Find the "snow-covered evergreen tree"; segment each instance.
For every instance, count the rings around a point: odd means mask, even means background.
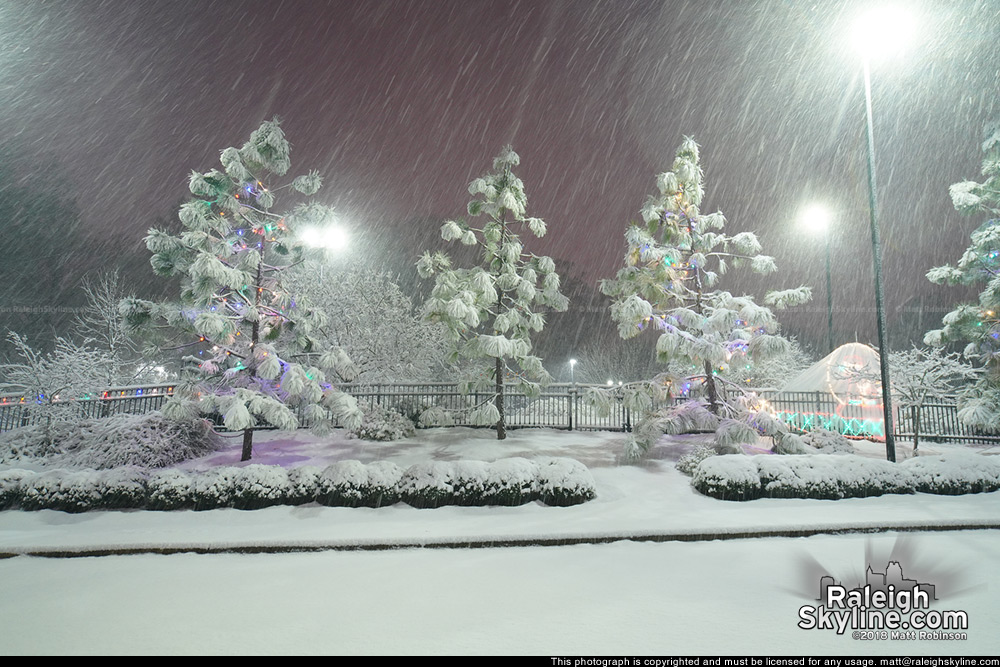
[[[326,269],[323,281],[315,280],[318,269],[315,261],[306,260],[289,271],[289,284],[292,289],[327,314],[329,321],[316,335],[324,344],[341,346],[354,364],[353,381],[363,383],[409,381],[439,379],[435,372],[441,369],[446,356],[442,326],[427,321],[416,310],[412,301],[388,273],[354,262],[335,270]]]
[[[985,154],[982,166],[983,182],[965,181],[950,186],[951,199],[956,209],[965,214],[985,214],[990,218],[971,234],[971,243],[956,265],[946,265],[933,268],[926,275],[935,284],[981,286],[978,303],[963,303],[943,317],[943,328],[926,333],[924,343],[935,347],[955,343],[965,343],[964,357],[982,362],[985,372],[974,389],[960,403],[959,418],[968,425],[990,431],[1000,431],[1000,122],[989,128],[982,149]]]
[[[747,266],[756,273],[766,274],[777,270],[772,257],[761,254],[761,245],[752,231],[730,235],[723,232],[727,221],[721,212],[702,214],[700,208],[704,195],[703,174],[699,161],[699,148],[692,138],[684,138],[671,170],[656,177],[657,192],[649,198],[641,210],[642,224],[631,223],[625,234],[627,245],[624,266],[613,280],[604,281],[601,289],[615,300],[610,309],[622,338],[633,338],[650,329],[658,332],[656,347],[660,360],[700,369],[699,379],[704,382],[710,414],[726,417],[717,374],[727,366],[746,356],[756,360],[788,352],[789,342],[778,334],[778,324],[769,308],[757,304],[752,296],[733,294],[718,287],[721,276],[731,267]],[[806,301],[812,296],[808,287],[768,293],[764,303],[780,308]],[[663,393],[664,382],[658,381],[635,387],[635,408],[652,405],[657,391]],[[633,455],[651,446],[652,430],[639,428],[640,436],[630,444]]]
[[[145,241],[152,254],[151,263],[157,275],[181,278],[180,301],[157,304],[132,298],[122,302],[122,312],[135,327],[156,320],[180,332],[192,352],[188,359],[196,368],[190,381],[178,383],[173,397],[163,409],[169,416],[188,417],[197,412],[222,414],[227,430],[243,431],[243,460],[251,459],[253,428],[262,422],[285,430],[298,427],[297,409],[305,420],[317,425],[328,424],[330,413],[347,426],[356,427],[362,417],[354,399],[329,387],[325,372],[347,373],[351,361],[339,347],[319,350],[315,334],[328,322],[325,314],[294,297],[284,286],[283,270],[300,258],[301,248],[290,232],[295,226],[320,223],[331,213],[326,207],[310,202],[300,204],[289,213],[275,213],[275,191],[267,181],[270,176],[283,176],[290,167],[289,146],[277,119],[263,123],[240,149],[230,147],[221,152],[222,171],[192,172],[188,186],[194,197],[179,208],[183,231],[177,236],[152,228]],[[318,172],[310,172],[291,181],[288,186],[304,195],[313,195],[322,184]],[[316,366],[299,364],[290,350],[306,353],[320,351]],[[278,353],[278,337],[283,337],[281,348],[289,352],[283,357]]]
[[[525,251],[518,232],[541,237],[546,233],[546,223],[542,219],[526,216],[527,199],[522,181],[511,170],[519,164],[519,156],[508,146],[493,160],[493,170],[470,184],[469,191],[474,198],[468,205],[469,216],[485,218],[480,226],[460,221],[446,221],[441,230],[443,239],[481,248],[481,265],[470,269],[453,268],[450,258],[443,252],[425,253],[416,265],[423,278],[435,277],[435,285],[425,307],[425,313],[431,321],[444,323],[453,346],[453,362],[460,357],[489,360],[489,367],[463,381],[465,391],[493,391],[492,401],[485,402],[473,411],[472,420],[482,425],[495,424],[498,440],[506,437],[503,386],[505,380],[512,380],[529,396],[538,396],[542,385],[551,380],[539,357],[532,355],[531,334],[542,330],[546,321],[541,309],[566,310],[569,301],[559,291],[560,279],[552,259]]]

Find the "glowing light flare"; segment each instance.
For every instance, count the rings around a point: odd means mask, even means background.
[[[811,233],[822,236],[826,234],[830,226],[832,219],[832,215],[827,207],[821,204],[812,204],[803,209],[800,215],[800,224],[803,228]]]
[[[302,242],[309,246],[333,251],[340,251],[346,249],[349,243],[349,236],[344,228],[337,225],[331,225],[323,228],[315,227],[308,227],[303,229],[300,234],[300,238]]]
[[[901,53],[907,45],[913,42],[917,31],[917,24],[911,13],[897,6],[886,6],[870,10],[859,16],[854,23],[851,40],[855,48],[865,57],[870,59],[887,57]]]

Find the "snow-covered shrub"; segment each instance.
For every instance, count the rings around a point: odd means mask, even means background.
[[[751,500],[759,497],[761,492],[761,482],[756,466],[751,457],[739,454],[710,457],[701,462],[695,470],[692,481],[694,488],[705,495],[724,500]]]
[[[837,499],[843,497],[837,477],[837,470],[828,462],[827,457],[815,455],[791,456],[771,456],[749,457],[751,464],[755,464],[763,496],[775,498],[796,498]]]
[[[152,510],[166,510],[189,509],[194,507],[194,480],[191,474],[177,469],[163,469],[152,474],[147,485],[148,494],[147,507]]]
[[[831,461],[838,474],[838,480],[843,497],[865,497],[889,494],[910,494],[915,491],[914,478],[906,469],[895,463],[885,460],[868,458],[852,455],[841,455],[831,457]]]
[[[360,425],[354,432],[360,439],[380,441],[391,441],[411,436],[415,433],[414,421],[394,410],[387,409],[379,405],[375,405],[370,409],[366,409]]]
[[[702,461],[710,457],[719,454],[713,447],[705,445],[699,445],[695,449],[679,458],[675,466],[678,471],[690,477],[693,475],[696,468]]]
[[[147,492],[148,474],[144,469],[129,466],[107,470],[102,470],[95,474],[95,482],[98,487],[98,497],[90,509],[136,509],[145,507],[147,502]]]
[[[825,429],[815,429],[804,434],[800,437],[804,443],[809,446],[824,454],[854,454],[855,450],[849,439],[845,437],[840,433]]]
[[[82,512],[95,508],[99,502],[100,494],[96,472],[92,470],[70,471],[59,469],[24,478],[21,482],[21,508],[28,510],[50,509],[71,512]]]
[[[366,466],[368,477],[361,504],[368,507],[378,507],[391,505],[400,501],[400,481],[404,471],[400,466],[388,461],[375,461]]]
[[[486,504],[484,500],[488,477],[488,464],[481,461],[457,461],[452,464],[452,470],[453,504],[465,506],[481,506]]]
[[[956,495],[994,491],[1000,488],[1000,463],[986,457],[974,455],[952,455],[940,456],[922,456],[909,459],[899,464],[912,475],[916,491],[944,495]]]
[[[452,463],[433,461],[413,465],[406,469],[399,482],[400,499],[413,507],[422,508],[433,508],[452,503],[454,496],[454,471]]]
[[[288,504],[298,505],[312,502],[316,500],[318,484],[318,478],[323,469],[317,466],[300,466],[287,470],[289,485]]]
[[[359,461],[353,460],[337,462],[326,467],[319,475],[317,479],[316,501],[326,506],[336,506],[357,507],[361,504],[368,481],[368,472],[365,465]]]
[[[539,473],[537,464],[530,460],[518,457],[511,457],[487,464],[486,469],[487,474],[482,496],[484,505],[494,505],[515,506],[527,503],[534,499],[536,495],[536,485]]]
[[[48,465],[105,469],[129,466],[148,468],[163,468],[216,451],[222,446],[221,440],[211,429],[205,420],[197,419],[180,421],[167,418],[157,411],[141,415],[120,414],[100,419],[85,419],[53,424],[46,427],[39,425],[20,428],[0,436],[0,462],[29,461],[44,459]]]
[[[226,466],[198,472],[193,477],[193,482],[191,493],[194,509],[199,510],[208,510],[231,506],[237,478],[241,468]]]
[[[581,463],[573,459],[563,458],[545,458],[537,461],[538,471],[537,491],[539,500],[550,506],[566,506],[579,504],[596,497],[595,483],[589,470]]]
[[[238,509],[250,510],[282,504],[288,504],[291,489],[288,474],[284,468],[280,466],[252,464],[238,469],[233,478],[233,483],[230,497],[232,506]]]
[[[9,469],[0,471],[0,510],[16,507],[20,506],[22,480],[35,475],[33,472],[21,469]]]
[[[914,492],[913,480],[907,471],[896,464],[883,460],[847,455],[819,455],[798,456],[752,456],[757,465],[765,497],[831,499],[878,496],[885,494],[905,494]]]

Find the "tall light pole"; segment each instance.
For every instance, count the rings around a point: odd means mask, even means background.
[[[571,383],[575,389],[575,365],[577,364],[577,360],[574,358],[570,358],[569,362],[571,373]]]
[[[820,234],[824,235],[825,247],[826,287],[827,297],[827,332],[828,352],[832,352],[834,348],[833,329],[832,287],[830,244],[830,213],[826,208],[820,205],[812,205],[803,211],[801,218],[804,226],[814,234]]]
[[[888,461],[895,461],[894,425],[891,398],[891,388],[888,362],[889,352],[886,342],[886,329],[882,275],[880,232],[877,211],[870,62],[872,56],[898,49],[905,39],[912,23],[907,15],[890,8],[870,12],[862,17],[856,25],[855,41],[861,51],[863,63],[865,95],[869,205],[874,271],[879,352],[881,376],[886,454]]]

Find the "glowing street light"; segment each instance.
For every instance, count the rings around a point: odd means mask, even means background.
[[[877,211],[870,66],[870,59],[899,52],[914,31],[913,19],[901,10],[889,7],[871,11],[862,16],[855,24],[854,41],[862,56],[864,76],[870,223],[872,240],[879,351],[880,359],[886,455],[889,461],[895,461],[894,433],[887,345],[885,337],[886,330],[882,276],[880,234]]]
[[[300,237],[303,243],[312,247],[333,251],[340,251],[346,249],[349,243],[349,236],[344,228],[338,225],[330,225],[325,227],[308,227],[302,230]]]
[[[329,224],[321,227],[314,226],[306,227],[301,230],[299,238],[306,245],[333,253],[343,252],[349,244],[349,235],[343,227],[337,224]],[[320,282],[324,279],[324,263],[320,262]]]
[[[826,284],[828,319],[828,351],[832,352],[834,348],[833,335],[832,283],[831,274],[830,245],[830,228],[831,215],[828,209],[818,204],[812,204],[801,213],[801,223],[810,233],[824,236],[825,244]]]
[[[575,366],[577,363],[577,359],[571,358],[569,362],[571,373],[571,383],[575,386]]]

